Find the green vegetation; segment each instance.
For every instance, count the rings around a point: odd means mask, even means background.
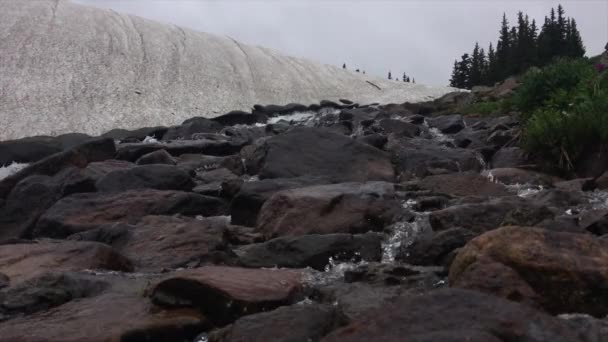
[[[476,102],[465,106],[459,109],[459,112],[465,115],[487,115],[503,113],[510,111],[511,103],[510,99],[503,99],[498,101],[486,101]]]
[[[523,137],[523,147],[530,153],[556,164],[560,170],[567,172],[573,170],[584,156],[599,152],[608,147],[608,73],[600,68],[595,68],[588,60],[582,59],[573,60],[561,59],[541,69],[533,68],[526,73],[513,98],[513,106],[522,113]]]

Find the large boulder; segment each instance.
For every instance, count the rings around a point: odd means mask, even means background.
[[[403,341],[420,342],[440,341],[453,342],[468,341],[477,342],[524,341],[534,342],[539,341],[558,341],[563,342],[584,341],[582,333],[573,330],[570,325],[560,319],[535,310],[527,306],[477,292],[453,289],[445,289],[431,292],[425,295],[415,296],[405,296],[392,299],[391,303],[371,312],[361,319],[355,321],[323,338],[321,342],[337,342],[374,341],[397,342]]]
[[[51,155],[30,165],[18,172],[10,176],[0,180],[0,199],[5,199],[16,184],[25,178],[35,174],[51,176],[68,167],[73,167],[84,168],[90,163],[109,159],[113,158],[116,151],[114,141],[108,138],[92,140],[65,151]]]
[[[43,242],[0,245],[0,272],[8,276],[11,286],[30,279],[32,279],[50,271],[72,271],[88,269],[93,269],[123,271],[132,271],[133,267],[130,261],[110,247],[101,243],[93,242],[69,241],[45,241]]]
[[[423,190],[428,190],[434,193],[446,194],[452,196],[480,196],[499,197],[511,194],[504,185],[490,182],[488,178],[482,176],[475,172],[465,172],[463,173],[456,173],[441,175],[428,176],[415,183],[415,186]]]
[[[41,136],[39,137],[30,137],[21,139],[4,141],[0,142],[0,166],[10,165],[12,162],[25,163],[35,162],[39,160],[61,151],[61,147],[57,144],[55,139],[51,137]]]
[[[102,225],[115,222],[130,223],[136,223],[143,217],[149,215],[171,215],[175,214],[213,216],[224,214],[226,207],[223,201],[216,198],[178,191],[166,191],[145,189],[121,192],[76,194],[63,198],[50,208],[39,220],[32,235],[38,236],[62,238],[81,231],[98,228]]]
[[[382,255],[381,244],[382,238],[379,234],[369,233],[364,235],[335,234],[317,235],[319,234],[277,238],[261,243],[248,245],[237,251],[239,255],[239,264],[246,267],[263,267],[270,268],[274,267],[301,268],[309,267],[323,271],[328,264],[330,259],[348,261],[355,257],[368,261],[379,261]]]
[[[268,342],[317,341],[342,323],[342,319],[337,308],[328,305],[312,304],[302,304],[279,308],[269,312],[255,314],[243,317],[231,325],[211,333],[209,337],[209,342],[235,342],[239,341],[258,342]]]
[[[371,180],[394,181],[394,172],[388,155],[384,152],[369,145],[359,142],[348,137],[321,129],[298,127],[286,133],[268,139],[257,151],[260,178],[287,178],[303,176],[323,176],[336,181],[367,181]]]
[[[321,178],[303,177],[291,178],[265,179],[257,181],[246,182],[241,185],[239,190],[231,202],[230,207],[231,220],[232,224],[248,226],[252,227],[256,225],[258,214],[263,205],[273,194],[282,190],[304,187],[317,184],[323,184],[328,182]]]
[[[227,224],[218,220],[206,219],[195,219],[187,217],[173,216],[145,216],[136,225],[118,224],[105,225],[97,229],[77,233],[67,238],[71,240],[80,240],[97,241],[109,244],[132,261],[136,270],[146,272],[159,272],[166,269],[197,266],[201,264],[217,262],[227,259],[230,254],[225,234]]]
[[[453,228],[435,233],[431,236],[421,238],[416,240],[409,246],[405,245],[400,248],[396,257],[397,260],[402,260],[413,265],[445,265],[448,261],[451,252],[458,248],[462,247],[475,236],[471,231],[463,228]]]
[[[429,121],[429,126],[437,129],[441,132],[445,134],[454,134],[459,132],[465,128],[465,123],[461,115],[456,114],[454,115],[445,115],[436,117]]]
[[[263,205],[258,218],[257,229],[267,237],[286,236],[293,236],[311,234],[349,233],[364,233],[370,231],[381,231],[386,226],[391,223],[402,210],[400,203],[394,199],[394,186],[388,183],[380,182],[370,182],[366,183],[345,183],[315,186],[286,190],[276,193]]]
[[[162,138],[163,140],[168,141],[180,139],[188,140],[192,139],[192,135],[198,133],[215,133],[220,131],[224,127],[221,123],[213,121],[209,119],[201,117],[196,117],[186,120],[182,125],[171,127],[169,128]]]
[[[152,290],[152,300],[159,305],[169,307],[193,307],[202,310],[204,314],[217,324],[227,324],[244,315],[264,311],[271,310],[280,306],[289,304],[298,298],[302,289],[302,274],[296,271],[273,269],[251,269],[234,267],[214,266],[206,266],[199,268],[177,272],[158,283]]]
[[[0,241],[11,238],[28,237],[40,216],[57,201],[66,196],[76,193],[95,191],[95,185],[93,179],[87,175],[86,170],[73,167],[69,167],[52,176],[40,175],[32,175],[22,180],[13,188],[4,205],[0,207]]]
[[[484,234],[472,240],[459,252],[451,266],[449,279],[452,284],[464,283],[474,287],[478,282],[480,287],[492,277],[480,277],[468,271],[481,262],[491,262],[501,264],[515,271],[518,277],[513,277],[511,281],[503,282],[494,294],[512,293],[514,291],[499,291],[504,288],[521,288],[522,283],[526,284],[538,295],[537,303],[551,314],[578,312],[603,317],[608,313],[608,290],[605,285],[608,281],[608,243],[591,235],[560,232],[537,228],[512,226],[498,229]],[[510,299],[530,299],[526,292],[520,291]],[[476,282],[466,281],[472,277]]]
[[[102,192],[112,192],[139,189],[175,190],[190,191],[195,186],[194,182],[188,173],[175,166],[156,164],[132,167],[120,170],[112,171],[97,181],[95,185],[98,190]]]

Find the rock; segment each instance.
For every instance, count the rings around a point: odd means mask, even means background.
[[[438,232],[429,237],[416,240],[412,245],[400,249],[396,257],[397,260],[401,260],[413,265],[445,265],[448,257],[451,252],[456,249],[462,247],[476,235],[470,231],[462,228],[453,228]]]
[[[374,286],[399,286],[403,290],[414,293],[419,291],[424,292],[439,285],[442,279],[439,276],[440,273],[442,278],[444,272],[443,267],[426,267],[396,264],[378,263],[366,263],[344,271],[344,282],[364,282]]]
[[[95,182],[102,178],[109,173],[116,170],[124,170],[130,168],[135,167],[135,164],[126,161],[109,159],[111,160],[104,160],[106,161],[88,163],[90,164],[84,169],[84,173],[89,177]]]
[[[13,189],[7,198],[4,206],[0,206],[0,241],[11,238],[27,237],[31,237],[31,231],[34,227],[39,217],[58,200],[66,196],[76,193],[95,191],[94,181],[88,177],[83,169],[78,169],[73,167],[69,167],[52,176],[40,175],[32,175],[20,181]]]
[[[203,172],[198,172],[196,175],[196,180],[204,184],[214,183],[219,182],[219,183],[228,181],[233,180],[239,177],[233,173],[229,170],[225,168],[219,168],[214,170]]]
[[[389,158],[386,153],[371,146],[356,141],[350,138],[321,129],[298,127],[286,133],[271,138],[264,143],[260,152],[262,156],[259,174],[260,178],[289,178],[303,176],[322,176],[341,181],[366,181],[371,180],[394,181],[394,172]]]
[[[420,189],[429,190],[435,193],[445,194],[453,196],[484,196],[497,197],[509,195],[508,189],[501,184],[490,182],[487,177],[480,176],[479,173],[469,172],[463,173],[456,173],[444,175],[428,176],[416,183]]]
[[[599,190],[607,190],[608,188],[608,171],[606,172],[605,172],[594,180],[594,182]]]
[[[414,124],[399,120],[393,119],[384,119],[379,122],[379,125],[383,130],[386,134],[395,134],[400,136],[409,137],[420,136],[421,132],[420,126]]]
[[[265,115],[261,115],[257,113],[250,113],[242,111],[233,111],[217,117],[212,118],[211,120],[225,126],[246,125],[253,125],[256,123],[265,123],[268,119]]]
[[[514,168],[496,168],[487,170],[482,173],[483,175],[493,181],[497,181],[506,184],[512,185],[516,184],[525,185],[525,184],[532,185],[540,185],[546,187],[552,186],[555,182],[559,182],[561,180],[556,177],[538,172],[529,170]]]
[[[95,187],[101,192],[116,192],[139,189],[175,190],[190,191],[194,186],[194,182],[188,174],[175,166],[158,164],[149,164],[110,172],[96,182]]]
[[[559,318],[564,320],[572,326],[574,330],[580,331],[584,333],[587,341],[604,341],[608,339],[608,321],[605,319],[597,319],[589,315],[583,314],[563,314],[558,316]]]
[[[307,235],[292,237],[280,237],[262,243],[245,246],[237,252],[239,256],[239,264],[246,267],[261,267],[270,268],[274,267],[301,268],[309,267],[323,271],[331,258],[335,260],[349,261],[354,258],[370,261],[379,261],[382,255],[381,244],[382,238],[379,234],[370,233],[361,235],[340,234],[314,235]]]
[[[453,289],[436,290],[422,296],[404,296],[393,299],[392,303],[370,312],[367,316],[331,333],[322,339],[323,342],[381,341],[392,342],[403,341],[406,335],[408,341],[416,342],[429,341],[512,341],[581,341],[579,333],[573,330],[566,322],[523,305],[473,291]]]
[[[392,154],[395,165],[396,172],[400,175],[402,180],[409,179],[415,177],[422,177],[433,174],[432,169],[438,169],[446,170],[446,173],[452,172],[479,171],[482,169],[482,165],[474,150],[469,149],[451,148],[439,145],[438,143],[427,139],[413,138],[405,141],[399,140],[389,141],[386,148]]]
[[[212,220],[205,219],[199,220],[186,217],[166,216],[146,216],[141,219],[138,224],[124,227],[113,225],[71,235],[68,239],[73,240],[83,240],[103,242],[109,244],[132,261],[136,270],[140,272],[159,272],[164,269],[174,269],[182,267],[190,267],[211,262],[226,260],[230,254],[224,234],[227,224]]]
[[[51,176],[68,167],[74,167],[83,168],[92,162],[101,161],[113,158],[115,151],[114,141],[106,138],[93,140],[65,151],[51,155],[30,165],[18,172],[10,176],[0,180],[0,199],[5,199],[16,184],[27,177],[38,174],[41,175]]]
[[[57,272],[88,269],[94,269],[124,271],[132,271],[133,267],[129,260],[108,246],[100,243],[92,242],[68,241],[46,241],[36,243],[0,245],[0,272],[9,277],[12,285],[40,276],[49,271]]]
[[[367,183],[344,183],[328,185],[322,185],[286,190],[276,193],[265,203],[260,211],[257,224],[258,230],[268,237],[285,236],[294,236],[312,234],[351,233],[351,234],[382,230],[387,225],[401,212],[401,206],[394,198],[394,189],[392,184],[381,182],[371,182]]]
[[[155,280],[149,276],[131,277],[103,274],[70,273],[61,275],[55,283],[51,277],[50,282],[42,283],[35,287],[26,288],[24,295],[31,291],[31,296],[44,296],[23,298],[25,304],[30,306],[38,303],[40,307],[45,304],[59,304],[62,300],[67,302],[42,312],[38,312],[25,316],[12,318],[8,323],[0,324],[0,334],[6,341],[22,341],[26,342],[47,341],[191,341],[200,330],[209,329],[209,324],[200,314],[193,310],[167,310],[152,305],[144,295],[148,282]]]
[[[608,243],[591,235],[556,232],[538,228],[526,227],[504,227],[484,234],[472,240],[459,252],[450,269],[450,284],[466,280],[467,270],[481,260],[500,263],[514,270],[538,295],[538,304],[551,314],[568,313],[572,312],[587,313],[597,317],[605,316],[608,310],[605,304],[608,299],[608,291],[604,285],[607,281]],[[479,277],[480,286],[484,285],[486,277]],[[511,287],[511,283],[504,283],[503,287]]]
[[[486,141],[497,148],[501,148],[504,146],[517,139],[517,130],[496,130],[490,134]]]
[[[340,102],[347,105],[352,105],[353,103],[354,102],[347,99],[339,99],[339,103]]]
[[[367,135],[360,137],[358,137],[357,140],[363,143],[370,145],[379,149],[381,149],[385,146],[388,141],[388,137],[378,134],[369,134],[371,135]]]
[[[519,198],[505,197],[478,203],[468,203],[456,205],[440,210],[432,212],[429,216],[429,221],[434,231],[441,231],[456,227],[462,227],[478,234],[494,229],[502,225],[512,224],[527,225],[534,225],[539,223],[546,219],[554,218],[554,214],[546,207]]]
[[[266,179],[258,181],[245,182],[241,186],[238,192],[233,199],[230,205],[230,212],[232,220],[232,224],[248,226],[252,227],[256,225],[258,214],[263,205],[273,194],[282,190],[290,189],[318,184],[323,184],[328,182],[320,178],[302,177],[297,178],[279,179]]]
[[[157,150],[144,155],[137,159],[136,162],[137,165],[158,164],[175,165],[176,163],[172,156],[165,150],[161,149],[162,150]]]
[[[557,211],[564,211],[569,208],[579,206],[588,203],[588,198],[580,191],[569,191],[561,189],[547,189],[547,190],[532,194],[528,196],[529,200],[541,205],[546,206]]]
[[[167,132],[163,135],[162,140],[167,141],[182,139],[188,140],[191,139],[193,134],[198,133],[215,133],[220,131],[224,126],[220,123],[206,118],[200,117],[195,117],[184,121],[182,125],[171,127],[167,130]]]
[[[596,184],[593,178],[577,178],[572,180],[564,181],[558,181],[553,184],[556,188],[566,191],[592,191],[596,189]]]
[[[246,145],[247,141],[233,141],[226,137],[221,136],[220,140],[203,139],[195,140],[178,140],[163,144],[158,143],[140,144],[142,143],[128,144],[120,144],[116,153],[116,159],[134,162],[144,155],[163,149],[173,156],[180,156],[184,154],[202,154],[216,156],[226,156],[238,153],[242,147]]]
[[[608,214],[604,214],[587,223],[586,226],[584,223],[584,228],[586,231],[598,236],[602,236],[608,234]]]
[[[271,310],[280,306],[289,304],[297,298],[301,290],[301,274],[295,271],[268,269],[250,269],[234,267],[212,266],[206,266],[200,268],[177,272],[159,283],[153,288],[151,296],[154,303],[167,307],[194,307],[199,309],[216,324],[227,324],[244,315]]]
[[[0,289],[2,289],[9,286],[10,282],[10,278],[4,274],[2,273],[0,273]]]
[[[103,137],[112,138],[112,139],[121,141],[126,140],[130,140],[134,139],[138,141],[143,141],[146,137],[150,137],[156,139],[161,139],[166,132],[167,132],[168,128],[163,126],[157,126],[155,127],[146,127],[134,130],[117,129],[113,129],[101,135]]]
[[[263,342],[317,341],[332,330],[340,325],[344,320],[337,309],[329,305],[311,304],[298,304],[279,308],[272,311],[246,316],[241,318],[231,325],[210,334],[208,342],[234,342],[238,341]]]
[[[209,171],[221,168],[226,168],[238,175],[244,175],[244,166],[241,159],[238,155],[234,156],[221,157],[219,156],[209,156],[197,154],[184,154],[177,158],[177,166],[188,173],[199,171]]]
[[[189,193],[177,191],[166,191],[145,189],[121,192],[77,194],[63,198],[50,208],[39,220],[33,234],[35,236],[62,238],[81,231],[97,228],[104,224],[119,222],[135,224],[143,217],[149,215],[171,215],[175,214],[213,216],[225,214],[225,203],[220,199]]]
[[[518,167],[529,163],[524,151],[518,147],[503,147],[496,152],[493,156],[491,163],[492,168],[509,168]]]
[[[454,134],[460,131],[465,128],[465,124],[463,119],[461,115],[445,115],[436,117],[429,121],[429,126],[436,128],[441,132],[445,134]]]
[[[61,147],[53,137],[40,136],[38,137],[30,137],[21,139],[4,141],[0,142],[0,166],[10,165],[12,162],[25,163],[33,163],[51,155],[62,151]]]

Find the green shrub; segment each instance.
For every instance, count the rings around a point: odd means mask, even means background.
[[[485,101],[473,103],[465,106],[459,110],[462,114],[467,115],[475,114],[480,115],[487,115],[499,113],[508,113],[511,109],[511,98],[506,98],[498,101]]]
[[[608,75],[606,71],[600,74],[585,60],[561,60],[543,69],[531,71],[524,78],[513,99],[515,106],[522,110],[522,116],[524,132],[523,137],[523,146],[527,151],[555,164],[561,171],[570,171],[576,167],[578,162],[588,154],[598,151],[602,146],[608,146]]]

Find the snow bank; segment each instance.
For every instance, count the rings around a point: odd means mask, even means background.
[[[5,166],[0,166],[0,180],[1,180],[15,173],[28,166],[30,164],[24,163],[18,163],[14,162],[9,165]]]

